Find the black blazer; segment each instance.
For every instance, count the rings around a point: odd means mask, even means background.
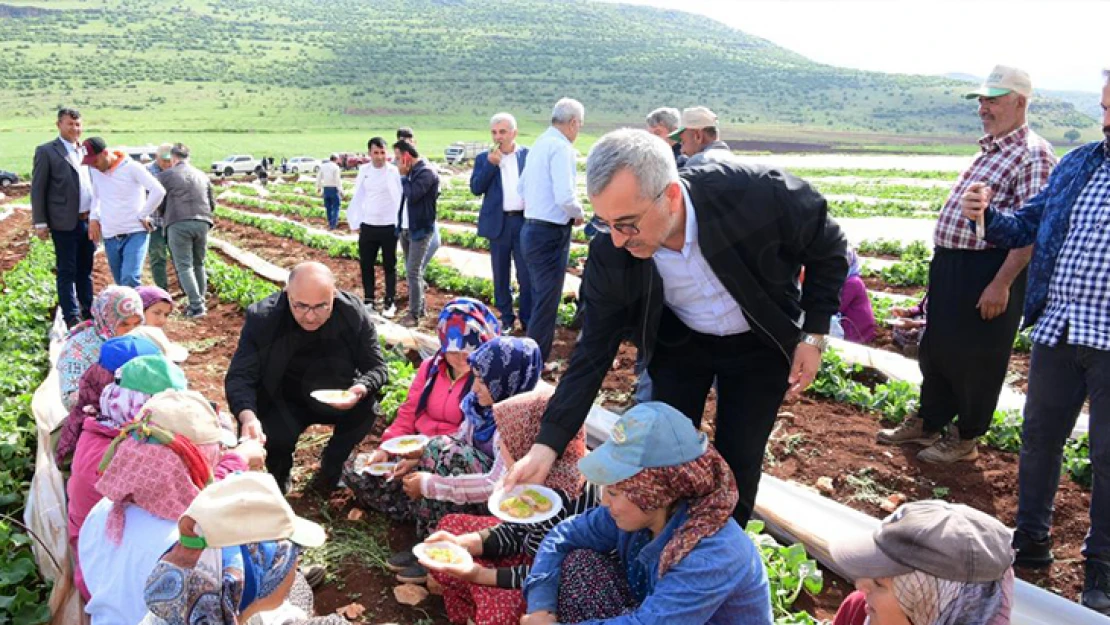
[[[81,198],[80,175],[68,159],[65,145],[60,137],[52,141],[37,147],[34,154],[31,188],[32,215],[34,224],[46,224],[51,230],[70,231],[77,227],[78,215],[80,210]]]
[[[361,382],[368,390],[367,400],[375,402],[377,393],[388,381],[388,368],[382,356],[374,324],[360,298],[343,291],[337,291],[331,317],[321,328],[309,334],[300,331],[292,315],[286,291],[280,291],[249,307],[236,351],[233,356],[225,377],[225,391],[231,412],[237,416],[246,409],[259,413],[259,404],[265,407],[280,402],[288,395],[282,384],[292,356],[310,340],[315,342],[316,351],[328,354],[327,362],[310,363],[308,368],[343,372],[345,388]]]
[[[679,172],[695,209],[700,250],[719,279],[739,305],[753,332],[789,363],[802,333],[827,334],[832,316],[839,311],[839,294],[848,270],[847,241],[837,223],[828,216],[826,200],[808,183],[786,172],[770,168],[729,163],[709,163]],[[585,309],[582,330],[567,369],[545,411],[538,441],[561,452],[582,426],[623,339],[631,339],[650,361],[665,300],[662,279],[653,260],[641,260],[614,246],[609,235],[597,235],[591,243],[581,289]],[[803,265],[806,271],[804,292],[797,280]]]

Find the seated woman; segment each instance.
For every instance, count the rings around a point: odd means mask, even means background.
[[[1011,532],[1001,523],[987,514],[963,505],[933,500],[905,504],[884,520],[878,531],[845,538],[831,545],[831,555],[838,567],[854,580],[857,590],[844,601],[834,620],[834,625],[948,625],[1007,625],[1010,621],[1014,579],[1012,568]]]
[[[147,285],[138,287],[134,290],[139,294],[143,304],[144,325],[163,329],[173,309],[173,300],[169,293],[160,287]]]
[[[926,326],[928,294],[917,305],[910,307],[892,307],[890,311],[891,315],[902,320],[901,325],[895,327],[892,334],[894,342],[902,350],[904,355],[911,358],[917,357],[921,336]]]
[[[97,361],[104,342],[111,338],[124,335],[142,323],[142,300],[134,289],[121,286],[108,286],[95,299],[91,310],[92,318],[73,327],[68,334],[56,364],[58,372],[63,405],[68,412],[76,402],[80,378]]]
[[[850,342],[862,344],[868,344],[874,340],[876,333],[876,323],[870,299],[868,295],[866,286],[861,277],[861,262],[855,250],[849,250],[849,270],[840,296],[839,317],[839,323],[843,334],[842,338]]]
[[[759,551],[731,516],[738,494],[732,470],[686,416],[664,403],[648,402],[630,409],[614,424],[609,440],[579,462],[579,468],[588,481],[604,486],[603,505],[561,523],[547,535],[540,547],[524,587],[528,613],[521,621],[521,625],[588,622],[692,625],[700,623],[766,625],[773,623],[769,587]]]
[[[473,379],[467,359],[478,347],[500,334],[500,322],[484,304],[474,299],[461,297],[448,302],[439,316],[437,331],[441,346],[439,351],[421,364],[410,386],[406,400],[399,409],[392,425],[382,434],[381,441],[418,434],[434,437],[456,433],[464,419],[462,401],[470,393]],[[403,492],[400,479],[389,481],[357,472],[349,461],[344,470],[343,480],[353,491],[357,502],[361,507],[376,510],[400,522],[412,521],[412,509]],[[484,472],[490,467],[492,454],[469,447],[450,454],[451,442],[447,440],[437,443],[443,456],[450,456],[451,471]],[[416,466],[421,453],[419,449],[399,464],[394,476],[399,478]],[[371,463],[383,462],[390,458],[384,450],[376,450],[372,456]]]

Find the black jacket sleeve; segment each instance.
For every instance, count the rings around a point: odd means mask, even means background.
[[[37,225],[48,224],[48,211],[46,201],[47,190],[50,184],[51,168],[50,158],[47,152],[48,146],[38,146],[34,152],[31,186],[30,192],[32,212],[32,224]]]
[[[358,329],[358,349],[354,384],[361,384],[368,389],[367,397],[374,397],[377,393],[388,381],[388,367],[382,355],[381,348],[374,324],[363,308],[358,315],[359,322]]]
[[[257,336],[262,319],[257,314],[248,310],[236,350],[233,355],[225,376],[225,392],[231,413],[237,417],[244,410],[258,411],[258,389],[262,380],[262,365]]]

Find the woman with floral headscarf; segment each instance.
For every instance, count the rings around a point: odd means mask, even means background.
[[[140,295],[132,288],[120,286],[108,286],[95,298],[91,311],[92,319],[79,324],[69,331],[56,365],[58,371],[63,404],[67,411],[76,403],[80,378],[98,359],[102,345],[109,339],[118,336],[122,336],[143,323],[143,305]]]
[[[768,581],[758,549],[731,516],[739,496],[731,468],[684,414],[663,403],[648,402],[630,409],[614,425],[609,440],[577,463],[588,481],[605,487],[602,506],[562,522],[544,538],[523,589],[528,611],[520,625],[581,622],[646,623],[743,623],[747,625],[769,625],[773,622]]]
[[[470,393],[474,378],[468,360],[470,355],[482,345],[500,334],[500,322],[482,302],[461,296],[448,302],[440,314],[437,329],[441,347],[436,354],[421,364],[410,386],[406,400],[398,410],[394,422],[381,436],[383,442],[395,438],[420,434],[431,437],[455,433],[464,419],[463,401]],[[344,482],[354,491],[356,499],[362,507],[380,511],[399,521],[412,520],[412,511],[402,490],[400,479],[390,481],[358,473],[349,462],[344,472]],[[459,453],[459,460],[470,472],[487,470],[491,461],[490,454],[470,452]],[[395,472],[398,479],[414,467],[422,452],[418,450]],[[378,450],[371,457],[370,463],[384,462],[390,458],[386,451]]]

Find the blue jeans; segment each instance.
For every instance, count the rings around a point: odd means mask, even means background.
[[[440,245],[440,238],[437,226],[433,233],[420,240],[411,240],[410,230],[402,230],[401,237],[401,245],[404,256],[409,297],[409,314],[418,320],[425,315],[424,292],[425,288],[424,271]]]
[[[204,263],[206,252],[208,232],[211,226],[206,221],[193,219],[174,223],[167,228],[167,239],[178,280],[189,301],[189,312],[196,313],[205,312],[206,278]]]
[[[518,305],[520,321],[525,326],[529,325],[532,309],[532,286],[523,248],[521,244],[521,231],[524,224],[523,213],[505,215],[503,229],[500,237],[490,240],[491,263],[493,276],[495,305],[500,313],[503,331],[508,332],[516,318],[511,285],[512,280],[511,267],[515,262],[517,280],[520,291]]]
[[[1090,398],[1090,459],[1094,476],[1090,510],[1090,528],[1082,551],[1086,557],[1110,561],[1110,352],[1061,342],[1053,348],[1036,342],[1033,346],[1023,427],[1019,469],[1019,498],[1016,528],[1035,539],[1048,537],[1051,528],[1054,499],[1061,476],[1063,447],[1076,421],[1085,399]]]
[[[324,187],[323,192],[323,196],[329,228],[333,229],[337,228],[338,224],[340,208],[340,200],[338,187]]]
[[[145,261],[149,242],[149,233],[145,231],[104,238],[105,253],[112,273],[114,282],[118,285],[132,287],[140,287],[142,267]]]
[[[521,233],[521,240],[532,287],[532,312],[528,327],[528,336],[538,343],[545,363],[551,353],[557,319],[558,308],[561,301],[568,262],[572,228],[535,220],[526,220]]]
[[[56,284],[59,306],[67,324],[74,325],[83,318],[90,318],[94,295],[92,277],[93,262],[96,246],[88,237],[88,222],[81,220],[73,230],[67,231],[50,230],[51,236],[54,244],[56,260]]]

